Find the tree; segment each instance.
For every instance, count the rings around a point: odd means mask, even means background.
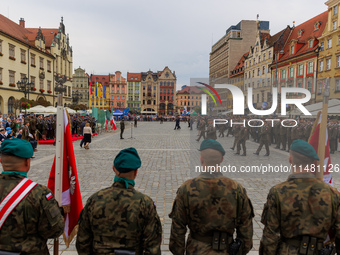
[[[20,111],[21,105],[21,100],[17,99],[14,99],[13,106],[13,107],[15,111],[15,114],[19,108]]]

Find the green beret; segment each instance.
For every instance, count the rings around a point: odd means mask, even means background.
[[[290,150],[297,152],[315,160],[319,160],[319,158],[315,150],[312,145],[307,142],[303,140],[297,139],[298,140],[294,140],[291,145]]]
[[[2,142],[0,149],[0,152],[5,155],[13,155],[22,158],[31,158],[33,155],[33,150],[32,146],[28,141],[21,139],[14,138],[12,139],[8,139]]]
[[[136,170],[141,167],[141,161],[139,156],[135,148],[131,147],[126,149],[121,150],[115,158],[113,163],[116,170],[120,172],[121,173],[125,173]]]
[[[218,151],[222,153],[222,157],[223,156],[225,155],[225,151],[222,146],[218,141],[211,139],[207,139],[203,140],[200,146],[199,152],[200,151],[207,149],[213,149]]]

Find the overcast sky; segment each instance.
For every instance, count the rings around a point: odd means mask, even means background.
[[[22,16],[26,22],[26,27],[58,28],[62,15],[67,32],[70,36],[70,43],[73,48],[73,65],[74,69],[80,66],[90,74],[108,74],[119,70],[126,76],[126,72],[138,72],[163,70],[165,66],[176,72],[178,88],[182,85],[189,84],[190,78],[199,77],[208,77],[209,71],[209,55],[212,44],[222,37],[229,26],[235,25],[241,20],[255,20],[258,13],[260,20],[270,21],[270,29],[272,35],[294,22],[298,25],[327,10],[324,0],[243,0],[239,1],[229,0],[173,0],[169,1],[159,0],[60,0],[56,1],[36,0],[0,0],[0,13],[17,23]]]

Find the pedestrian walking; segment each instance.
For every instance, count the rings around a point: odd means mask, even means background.
[[[92,133],[92,128],[90,127],[90,123],[86,123],[84,128],[83,129],[83,136],[85,145],[84,146],[85,149],[89,149],[89,144],[91,143]]]
[[[124,131],[125,127],[125,125],[124,118],[121,118],[120,125],[120,131],[121,129],[120,135],[120,139],[124,139],[123,136]]]

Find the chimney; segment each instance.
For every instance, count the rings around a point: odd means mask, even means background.
[[[20,18],[19,23],[19,25],[23,27],[24,29],[25,27],[25,22],[24,18]]]

